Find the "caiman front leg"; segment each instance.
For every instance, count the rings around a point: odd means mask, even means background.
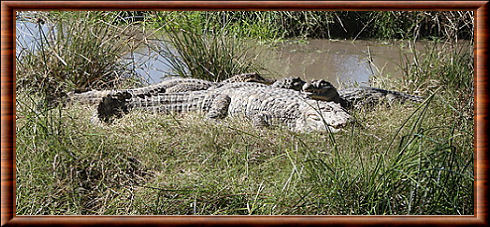
[[[268,113],[264,112],[259,112],[261,113],[254,114],[250,117],[253,125],[257,127],[267,127],[271,125],[268,123],[268,119],[270,119],[270,115]]]
[[[123,92],[118,92],[114,94],[110,94],[104,97],[98,105],[97,108],[97,116],[101,121],[106,122],[110,122],[114,116],[118,118],[122,117],[125,114],[129,113],[128,100],[133,96],[129,92],[125,91],[121,91]]]
[[[231,102],[231,98],[227,95],[222,94],[213,99],[211,106],[209,110],[206,114],[206,117],[210,119],[222,119],[226,117],[228,113],[228,109]]]

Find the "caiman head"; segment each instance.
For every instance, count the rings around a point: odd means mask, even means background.
[[[329,82],[324,80],[312,80],[312,81],[303,85],[302,90],[303,91],[307,93],[308,93],[308,97],[312,99],[326,101],[332,101],[338,103],[340,102],[340,97],[338,93],[336,88]]]
[[[302,106],[301,116],[296,120],[295,129],[297,131],[307,132],[311,131],[338,132],[342,128],[353,122],[353,117],[343,108],[339,104],[331,102],[319,102],[314,100],[310,100]]]

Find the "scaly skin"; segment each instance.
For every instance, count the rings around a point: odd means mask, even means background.
[[[289,78],[285,78],[279,79],[272,84],[271,86],[279,88],[283,88],[290,89],[298,91],[301,91],[303,86],[307,83],[298,77],[287,77]]]
[[[99,103],[103,97],[120,92],[127,92],[133,95],[142,97],[149,96],[160,93],[170,93],[191,91],[204,90],[213,87],[219,87],[229,83],[244,82],[254,82],[266,84],[272,84],[274,81],[262,77],[256,73],[243,73],[245,74],[240,74],[218,83],[205,80],[189,78],[175,78],[163,81],[159,83],[144,87],[132,89],[114,90],[94,91],[90,91],[82,93],[71,93],[67,95],[70,102],[76,102],[84,104],[94,105]]]
[[[331,102],[319,102],[307,98],[300,92],[289,89],[278,88],[256,83],[233,83],[216,88],[200,91],[167,94],[163,93],[148,97],[133,97],[126,92],[106,96],[98,107],[98,115],[101,120],[108,122],[114,117],[118,117],[132,110],[137,109],[151,111],[158,113],[187,112],[204,112],[208,118],[217,119],[229,116],[233,117],[238,116],[244,117],[250,120],[257,126],[272,125],[284,125],[294,131],[335,131],[352,121],[352,117],[338,104]]]
[[[126,92],[134,96],[144,97],[147,96],[151,96],[155,94],[162,93],[187,91],[198,90],[202,90],[207,89],[216,84],[209,81],[187,78],[176,78],[172,79],[166,80],[156,84],[140,88],[117,90],[91,91],[86,92],[82,93],[74,93],[68,94],[68,98],[70,102],[76,102],[84,104],[94,105],[99,103],[102,99],[104,97],[111,94],[115,94],[121,92]]]
[[[223,85],[231,83],[246,82],[253,82],[270,85],[271,84],[275,82],[274,80],[263,78],[265,77],[260,76],[260,74],[256,73],[242,73],[244,74],[239,74],[231,77],[218,83],[218,87]]]

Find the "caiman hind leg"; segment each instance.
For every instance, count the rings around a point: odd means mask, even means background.
[[[210,119],[222,119],[226,117],[228,113],[228,109],[231,102],[231,98],[227,95],[222,94],[213,99],[211,106],[209,110],[206,114],[206,117]]]
[[[260,127],[269,127],[270,125],[268,119],[270,119],[270,115],[265,112],[262,112],[255,114],[250,117],[252,122],[253,126]]]

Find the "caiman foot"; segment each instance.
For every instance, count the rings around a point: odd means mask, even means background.
[[[131,93],[124,91],[113,94],[110,94],[103,98],[101,102],[97,105],[97,115],[100,120],[104,122],[109,123],[113,120],[113,117],[119,118],[128,113],[129,111],[128,105],[128,101],[131,97]]]
[[[269,127],[270,125],[267,120],[269,118],[271,118],[265,113],[259,113],[254,115],[253,115],[251,119],[253,125],[257,127]]]

